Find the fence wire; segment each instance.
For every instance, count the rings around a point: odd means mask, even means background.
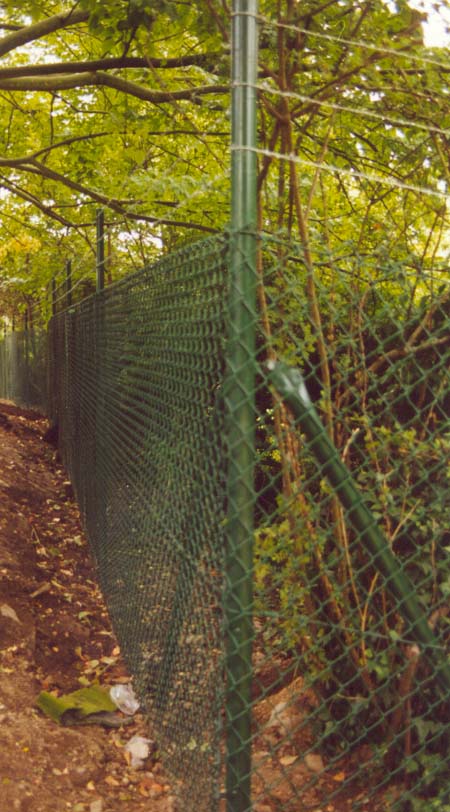
[[[46,331],[42,329],[29,329],[31,330],[13,332],[6,335],[0,341],[0,392],[2,398],[13,401],[26,408],[32,408],[45,413],[47,406],[47,389],[46,384],[47,368],[47,340]]]
[[[394,556],[389,574],[354,525],[353,508],[343,507],[341,488],[330,484],[327,468],[305,426],[271,383],[263,363],[258,396],[257,527],[255,537],[255,600],[253,782],[253,801],[283,810],[356,809],[405,810],[448,809],[449,682],[442,689],[435,677],[449,649],[449,526],[450,288],[445,285],[414,298],[414,284],[378,266],[375,286],[371,268],[358,262],[358,281],[352,285],[340,282],[334,264],[314,274],[314,286],[325,331],[321,337],[306,293],[310,271],[298,245],[261,238],[261,266],[264,270],[264,308],[266,331],[260,333],[261,358],[284,358],[301,373],[327,438],[354,479],[361,500],[371,512],[369,526],[375,523],[383,533],[386,550]],[[416,641],[415,625],[423,620],[434,633],[433,652]],[[395,592],[396,566],[407,581],[402,599]],[[407,605],[409,598],[419,601],[415,621],[408,620]],[[411,295],[396,298],[396,288]]]
[[[238,368],[225,370],[229,316],[228,237],[219,237],[181,251],[51,319],[48,341],[49,413],[59,425],[63,456],[74,483],[116,631],[155,730],[183,810],[223,810],[230,812],[450,812],[448,655],[450,639],[449,572],[450,534],[450,301],[447,197],[448,69],[444,52],[424,48],[419,19],[408,5],[343,3],[278,3],[260,3],[260,49],[258,141],[247,148],[258,160],[258,229],[245,235],[256,240],[257,313],[249,303],[244,319],[254,319],[256,392],[243,385],[235,400],[254,404],[254,493],[232,494],[235,503],[254,501],[254,530],[243,543],[252,545],[253,570],[241,571],[248,552],[236,549],[237,567],[232,566],[226,516],[230,516],[229,456],[239,451],[229,445],[230,416],[225,420],[227,386]],[[343,501],[343,486],[333,481],[297,405],[273,370],[281,369],[298,385],[301,372],[309,401],[340,466],[349,476],[382,541],[383,561],[354,522],[355,509]],[[236,770],[242,753],[240,779],[249,786],[238,799],[220,800],[225,770]],[[253,617],[234,599],[247,579],[253,583]],[[14,346],[27,358],[28,346],[17,336],[2,343],[3,370]],[[224,675],[224,649],[231,631],[239,642]],[[17,398],[9,372],[2,371],[5,396]],[[236,750],[225,755],[226,728],[232,727]],[[237,545],[249,529],[242,521]]]
[[[218,790],[222,639],[220,610],[223,572],[224,459],[222,437],[221,383],[223,372],[226,284],[225,239],[220,237],[174,255],[54,318],[50,324],[51,368],[51,417],[59,425],[62,455],[72,480],[98,567],[99,577],[116,633],[174,783],[174,789],[185,799],[186,809],[211,809]]]
[[[255,810],[388,810],[406,812],[450,809],[448,656],[450,637],[449,577],[450,293],[448,274],[448,171],[441,157],[449,126],[447,50],[424,48],[421,15],[407,4],[287,3],[260,6],[259,137],[248,149],[258,156],[258,311],[256,319],[259,377],[257,393],[256,527],[254,541],[253,757],[251,797]],[[334,454],[334,473],[343,465],[342,482],[330,481],[330,467],[310,429],[313,411],[323,427],[322,443]],[[353,507],[343,499],[351,477],[356,490]],[[382,545],[379,554],[367,541],[375,527]],[[356,512],[366,513],[368,530],[355,527]],[[419,626],[430,646],[420,641]],[[290,384],[302,398],[291,397]]]

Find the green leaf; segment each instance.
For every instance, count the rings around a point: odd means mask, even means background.
[[[115,704],[110,697],[108,690],[97,685],[93,685],[89,687],[80,689],[71,693],[57,697],[52,694],[45,691],[40,692],[35,705],[55,722],[62,723],[62,716],[68,711],[74,711],[80,719],[84,718],[92,714],[104,711],[114,711],[117,709]]]

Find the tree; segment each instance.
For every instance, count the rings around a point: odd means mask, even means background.
[[[210,15],[208,2],[194,10],[189,4],[136,2],[51,3],[4,4],[0,53],[4,61],[0,71],[0,114],[3,122],[0,182],[3,197],[2,226],[12,249],[3,259],[4,272],[17,273],[15,266],[20,253],[12,248],[24,231],[41,241],[45,232],[46,273],[40,259],[34,274],[32,256],[26,270],[26,279],[41,291],[61,263],[61,249],[74,259],[75,275],[93,251],[95,208],[104,207],[116,254],[116,274],[174,245],[174,231],[177,243],[222,228],[228,218],[228,162],[224,145],[227,139],[228,56],[220,32],[224,10],[220,8]]]

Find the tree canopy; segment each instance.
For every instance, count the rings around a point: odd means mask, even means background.
[[[222,227],[227,219],[228,156],[225,147],[228,137],[229,54],[220,31],[220,9],[212,16],[188,3],[118,2],[44,3],[3,4],[0,46],[0,114],[2,119],[0,181],[2,202],[1,249],[3,273],[16,279],[25,294],[45,285],[58,268],[62,254],[75,260],[75,270],[80,263],[92,262],[95,239],[95,209],[103,206],[113,242],[120,254],[121,271],[152,256],[155,251]]]
[[[230,8],[226,0],[203,0],[196,4],[174,0],[81,0],[77,2],[29,2],[3,2],[0,14],[0,115],[2,120],[0,171],[0,259],[3,291],[11,297],[39,296],[54,274],[62,271],[64,257],[73,259],[75,276],[94,259],[95,209],[104,207],[113,253],[109,265],[117,275],[161,252],[225,227],[229,220],[230,106]],[[291,233],[300,225],[300,242],[340,251],[350,240],[361,253],[374,255],[435,257],[445,242],[445,193],[448,176],[448,70],[438,50],[424,48],[421,26],[423,16],[405,1],[324,2],[261,2],[259,93],[260,112],[258,142],[262,226],[269,232]],[[289,167],[279,156],[296,155],[299,162]],[[419,193],[421,188],[434,190],[437,195]],[[299,224],[298,202],[303,209]]]

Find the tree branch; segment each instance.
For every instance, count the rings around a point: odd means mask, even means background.
[[[15,158],[0,158],[0,167],[19,168],[26,169],[27,165],[32,164],[34,160],[43,155],[46,155],[54,150],[65,147],[78,142],[89,141],[93,139],[118,135],[107,131],[92,133],[86,135],[74,136],[69,137],[61,141],[56,142],[29,155]],[[194,130],[174,130],[157,130],[147,132],[147,136],[155,136],[160,137],[164,136],[185,135],[189,135],[201,137],[226,137],[230,134],[226,132],[216,131],[207,132]]]
[[[32,163],[35,159],[42,155],[46,155],[55,149],[70,145],[74,143],[102,137],[106,137],[112,133],[106,132],[93,133],[86,135],[68,137],[68,138],[45,147],[28,156],[13,158],[9,159],[5,158],[0,158],[0,166],[12,168],[23,168],[28,164]]]
[[[17,31],[23,28],[23,26],[16,24],[8,23],[4,22],[0,22],[0,30],[13,31]]]
[[[128,211],[121,201],[106,196],[72,180],[61,174],[50,169],[36,160],[32,159],[25,164],[19,165],[15,162],[14,167],[30,173],[62,184],[73,191],[83,195],[95,202],[106,207],[127,219],[161,225],[167,225],[176,227],[191,228],[207,233],[217,233],[218,229],[190,221],[174,220],[141,214]],[[74,226],[51,209],[45,206],[33,196],[8,181],[3,180],[1,183],[12,192],[35,205],[44,213],[65,225]],[[0,165],[11,166],[10,162],[2,161]]]
[[[166,58],[122,57],[82,61],[24,65],[9,67],[0,69],[0,79],[19,78],[37,76],[43,76],[73,74],[79,72],[92,72],[101,70],[130,69],[175,69],[185,67],[201,67],[213,72],[216,64],[222,55],[218,53],[189,55],[177,58]]]
[[[76,25],[89,19],[89,11],[74,10],[64,14],[58,14],[50,17],[44,20],[22,28],[0,39],[0,57],[24,44],[34,41],[69,25]]]
[[[66,227],[71,228],[76,228],[76,225],[57,213],[52,208],[45,205],[36,197],[16,184],[10,182],[3,178],[0,178],[0,186],[14,195],[30,203],[35,206],[47,216],[55,220]]]
[[[0,89],[6,91],[39,91],[51,93],[56,91],[86,87],[110,87],[124,93],[155,104],[169,103],[175,100],[195,100],[199,97],[211,94],[224,94],[230,91],[229,85],[209,85],[167,92],[151,90],[136,83],[102,72],[94,72],[92,73],[81,73],[70,76],[58,75],[52,78],[29,77],[31,78],[8,79],[0,81]]]
[[[449,300],[450,294],[446,292],[442,297],[435,302],[433,304],[424,316],[419,324],[412,333],[403,346],[391,349],[382,355],[372,363],[367,371],[372,374],[376,373],[380,368],[408,355],[425,351],[449,342],[450,338],[447,334],[441,337],[431,337],[424,340],[421,344],[416,343],[426,331],[430,321],[435,312],[440,308],[443,303]]]

